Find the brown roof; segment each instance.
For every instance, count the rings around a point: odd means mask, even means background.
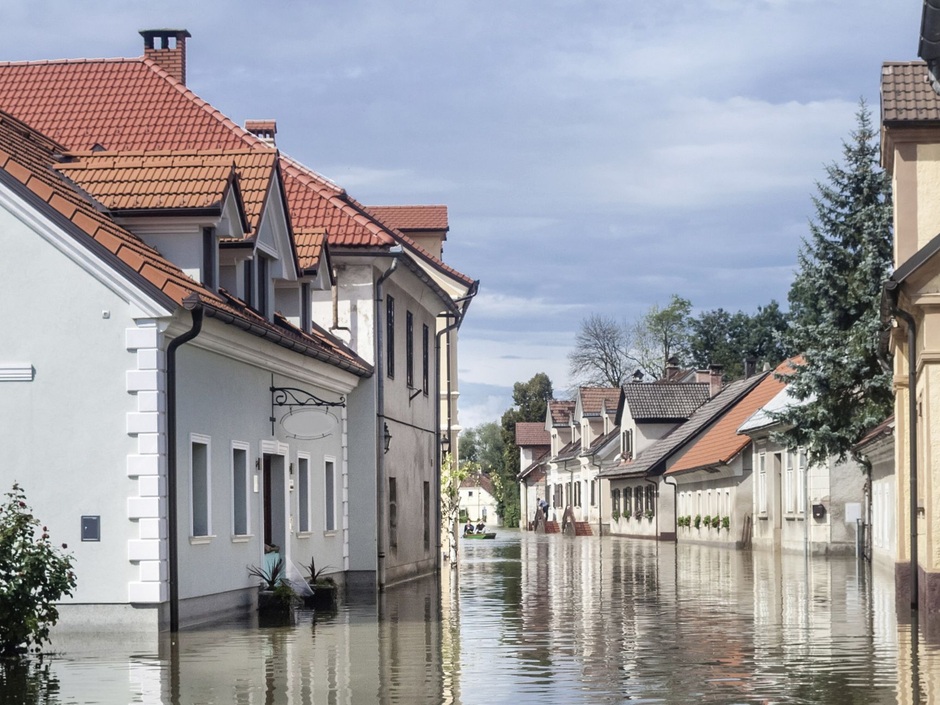
[[[921,61],[911,62],[885,62],[882,68],[881,97],[882,121],[886,123],[924,121],[940,121],[940,97],[931,85],[926,63]]]
[[[667,470],[668,474],[725,464],[731,461],[752,442],[749,436],[737,433],[737,429],[754,413],[770,401],[786,386],[786,382],[776,377],[791,371],[790,361],[786,361],[777,367],[774,374],[769,374],[751,391],[742,399],[728,410],[707,432],[692,445],[686,454]]]
[[[544,422],[517,422],[515,428],[515,444],[518,446],[528,447],[533,446],[550,446],[551,442],[550,432],[546,430]]]
[[[367,210],[374,216],[388,226],[404,232],[411,231],[445,231],[449,230],[447,205],[398,205],[396,206],[367,206]]]
[[[481,473],[479,474],[472,475],[462,480],[460,484],[461,488],[481,488],[490,494],[490,495],[495,497],[494,489],[492,481],[487,475]]]
[[[103,147],[107,151],[245,149],[273,151],[268,144],[215,109],[148,58],[0,62],[0,107],[72,150],[85,151]],[[301,229],[326,228],[332,247],[386,248],[398,242],[440,270],[471,286],[473,280],[442,262],[401,233],[380,222],[336,184],[286,156],[279,155],[292,225]]]
[[[224,291],[216,292],[205,288],[186,275],[157,251],[117,224],[106,214],[101,212],[85,197],[77,192],[55,168],[63,147],[15,118],[0,111],[0,169],[11,179],[23,187],[22,195],[36,207],[64,219],[69,230],[84,245],[151,294],[161,298],[166,305],[179,306],[195,297],[205,306],[208,314],[303,353],[341,367],[361,376],[371,374],[372,368],[319,327],[309,336],[279,318],[272,323]]]
[[[565,426],[569,425],[571,416],[577,404],[573,401],[563,400],[550,400],[548,406],[551,417],[553,426]]]
[[[580,387],[579,392],[581,403],[582,413],[586,416],[600,416],[602,409],[611,410],[616,410],[621,392],[620,387]]]
[[[317,269],[327,240],[327,235],[325,229],[321,228],[306,230],[294,228],[294,235],[300,267],[303,272]]]
[[[895,417],[892,413],[888,418],[867,432],[863,438],[853,448],[859,451],[871,444],[876,440],[885,435],[890,435],[894,433],[895,421]]]

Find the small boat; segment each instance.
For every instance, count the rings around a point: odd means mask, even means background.
[[[496,535],[496,532],[483,532],[481,533],[464,533],[462,538],[471,539],[495,539]]]

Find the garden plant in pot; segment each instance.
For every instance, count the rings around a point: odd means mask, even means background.
[[[338,586],[332,577],[323,575],[323,573],[331,569],[331,565],[317,568],[315,558],[311,557],[310,562],[306,569],[309,575],[307,581],[313,592],[312,598],[308,598],[315,609],[324,610],[335,610],[337,604]]]
[[[253,566],[248,567],[249,574],[259,579],[258,612],[277,613],[288,613],[298,600],[297,596],[287,579],[285,564],[283,558],[279,557],[261,567]]]

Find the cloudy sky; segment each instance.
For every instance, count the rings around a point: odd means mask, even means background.
[[[269,2],[5,0],[0,33],[0,60],[141,55],[140,28],[188,28],[188,86],[235,120],[275,118],[280,149],[339,183],[364,204],[441,203],[448,205],[451,228],[444,259],[482,283],[460,335],[461,421],[465,427],[496,419],[511,404],[511,385],[548,372],[559,392],[568,386],[566,356],[581,320],[592,312],[632,321],[676,292],[692,301],[696,311],[719,307],[750,312],[774,298],[784,305],[800,241],[812,212],[811,196],[825,164],[839,159],[860,98],[868,100],[877,121],[881,61],[916,59],[921,0],[472,0],[275,0]]]

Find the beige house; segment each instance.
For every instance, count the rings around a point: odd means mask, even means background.
[[[889,346],[894,355],[896,502],[897,551],[895,572],[898,602],[908,600],[927,613],[940,611],[940,454],[940,426],[932,420],[935,413],[940,413],[940,219],[940,99],[937,79],[940,74],[940,54],[932,54],[930,45],[924,41],[921,53],[929,62],[889,62],[882,67],[882,164],[892,178],[894,205],[894,273],[886,284],[882,317],[894,324]]]

